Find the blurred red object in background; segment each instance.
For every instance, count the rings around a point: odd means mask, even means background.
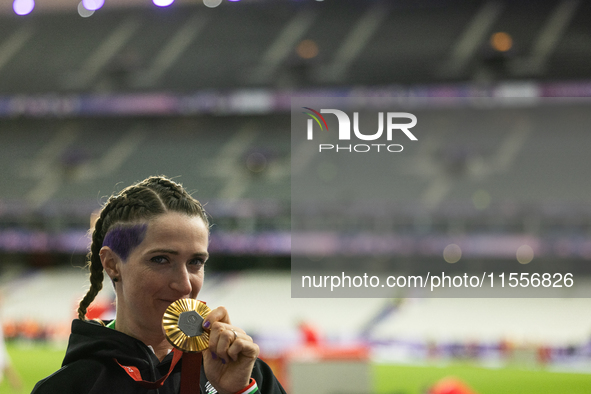
[[[467,385],[459,379],[454,377],[447,377],[440,380],[431,387],[428,394],[479,394],[472,389]]]

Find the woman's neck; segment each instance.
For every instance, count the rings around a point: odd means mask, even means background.
[[[161,327],[157,327],[159,329],[151,330],[146,326],[138,327],[128,323],[125,318],[118,316],[117,315],[115,329],[141,341],[146,345],[150,346],[159,360],[162,361],[170,351],[172,347],[165,337]]]
[[[153,349],[155,354],[159,360],[160,361],[161,361],[169,354],[172,349],[171,345],[165,340],[166,343],[165,346],[157,347],[150,345]]]

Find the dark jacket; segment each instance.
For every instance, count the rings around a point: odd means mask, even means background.
[[[154,382],[168,373],[172,359],[172,352],[160,362],[152,350],[142,342],[121,332],[104,327],[98,323],[74,320],[67,350],[61,369],[36,384],[32,394],[116,394],[120,393],[155,394],[178,394],[180,390],[180,375],[182,362],[178,363],[160,389],[145,389],[136,382],[116,363],[115,358],[121,365],[138,367],[143,380]],[[260,394],[284,394],[285,392],[274,376],[268,365],[259,359],[255,363],[252,376],[256,381]],[[215,393],[208,381],[202,367],[200,382],[201,394]]]

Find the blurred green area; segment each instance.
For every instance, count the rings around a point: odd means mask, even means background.
[[[434,366],[406,366],[378,365],[374,367],[375,387],[377,394],[425,394],[427,389],[440,379],[451,376],[458,378],[479,394],[554,394],[561,393],[576,394],[591,393],[591,374],[552,372],[544,369],[532,370],[509,368],[490,369],[470,365],[453,364],[440,367]]]
[[[591,374],[577,373],[559,373],[542,369],[530,370],[511,368],[490,369],[461,364],[452,364],[444,366],[420,366],[378,365],[374,366],[375,390],[376,394],[424,394],[429,387],[442,378],[452,376],[459,378],[479,394],[518,394],[555,394],[559,393],[578,394],[591,394]],[[23,382],[23,389],[21,393],[30,393],[37,381],[60,369],[65,349],[43,344],[26,344],[8,343],[7,348],[15,366]],[[9,386],[6,378],[0,385],[0,394],[8,394],[19,393]]]
[[[65,347],[59,349],[54,346],[46,344],[19,344],[8,342],[7,348],[14,366],[18,372],[23,383],[22,391],[18,391],[9,386],[6,376],[0,385],[0,394],[26,393],[30,393],[37,382],[41,379],[49,375],[58,370],[61,366],[65,351]]]

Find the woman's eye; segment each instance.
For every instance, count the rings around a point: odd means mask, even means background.
[[[189,262],[190,265],[205,265],[205,260],[201,259],[194,259]]]
[[[168,260],[163,256],[156,256],[152,258],[151,258],[150,262],[151,261],[158,264],[163,264],[167,262]]]

